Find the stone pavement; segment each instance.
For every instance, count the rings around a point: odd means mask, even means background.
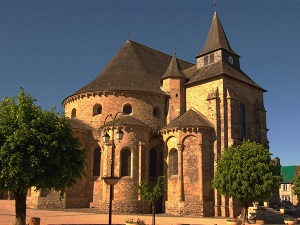
[[[94,212],[89,212],[89,210],[82,210],[70,211],[72,210],[64,211],[38,210],[34,209],[27,209],[27,216],[26,223],[29,223],[31,217],[39,217],[41,220],[39,225],[58,224],[99,224],[108,224],[108,214],[101,214]],[[174,225],[183,224],[188,225],[192,224],[203,225],[226,225],[226,218],[199,218],[177,217],[168,217],[161,215],[156,215],[156,225]],[[0,200],[0,225],[10,225],[14,224],[15,218],[15,200]],[[126,219],[131,218],[137,219],[138,218],[145,220],[146,224],[151,224],[152,220],[152,215],[120,215],[112,214],[112,224],[120,224],[124,225]]]
[[[92,209],[81,209],[71,210],[57,211],[45,210],[27,209],[27,216],[26,223],[29,223],[31,217],[37,217],[41,219],[40,225],[55,225],[70,224],[75,225],[84,224],[93,225],[108,224],[108,214],[101,214]],[[226,218],[200,218],[178,217],[172,217],[168,216],[164,215],[156,215],[156,225],[221,225],[226,225]],[[0,200],[0,225],[10,225],[14,224],[15,218],[15,200]],[[151,224],[152,220],[152,215],[122,215],[112,214],[112,224],[119,225],[124,225],[126,219],[131,218],[137,219],[138,218],[145,220],[146,224]],[[298,224],[300,219],[298,218]]]

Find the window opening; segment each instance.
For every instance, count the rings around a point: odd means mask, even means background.
[[[239,109],[240,113],[240,134],[241,138],[247,137],[246,136],[246,124],[245,111],[245,107],[243,103],[240,103],[240,111]]]
[[[76,109],[74,107],[71,112],[71,118],[75,118],[76,116]]]
[[[93,176],[100,176],[100,172],[101,158],[101,152],[100,148],[97,148],[95,149],[94,150],[93,168]]]
[[[178,175],[178,151],[176,149],[172,149],[169,154],[170,154],[170,176],[174,175]]]
[[[204,65],[207,65],[208,63],[208,56],[205,56],[204,59]]]
[[[125,105],[123,108],[123,114],[128,115],[132,113],[132,106],[130,105]]]
[[[131,168],[131,151],[128,149],[124,149],[121,153],[121,174],[122,178],[124,176],[130,176]]]
[[[155,149],[151,149],[150,152],[150,177],[155,177],[157,176],[156,167],[157,157],[157,153]]]
[[[96,104],[95,106],[94,104],[93,111],[93,116],[102,114],[102,106],[100,104]]]

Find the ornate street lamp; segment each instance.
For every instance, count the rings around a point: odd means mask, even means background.
[[[106,117],[104,123],[104,128],[103,128],[105,131],[106,121],[108,117],[111,117],[113,119],[112,122],[112,136],[111,143],[112,149],[110,158],[111,162],[111,170],[110,177],[104,177],[102,178],[107,185],[110,185],[109,207],[109,219],[108,224],[111,225],[112,219],[112,206],[113,190],[113,186],[117,184],[119,180],[119,178],[114,176],[114,162],[115,148],[114,137],[115,121],[118,114],[122,114],[123,113],[119,112],[113,117],[112,114],[111,114]],[[116,134],[116,138],[119,142],[120,141],[123,139],[124,133],[119,127],[118,130]],[[105,134],[103,136],[103,142],[106,144],[108,144],[110,140],[110,137],[108,133],[106,131]]]

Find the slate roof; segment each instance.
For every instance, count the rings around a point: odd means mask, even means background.
[[[73,119],[69,119],[71,127],[71,128],[76,129],[88,130],[92,130],[92,129],[89,125],[78,119],[72,118]]]
[[[135,116],[124,115],[126,116],[122,116],[115,119],[114,127],[115,126],[134,126],[143,127],[147,127],[147,125],[139,120],[135,118],[133,117]],[[108,126],[113,126],[112,121],[107,121],[105,125]]]
[[[199,112],[192,108],[189,109],[189,110],[182,115],[171,121],[169,124],[162,128],[162,130],[166,129],[175,128],[197,128],[202,127],[213,128],[212,124]]]
[[[138,43],[128,39],[118,52],[96,79],[74,93],[73,95],[81,93],[84,93],[100,91],[141,91],[159,93],[165,94],[160,88],[161,85],[160,80],[167,70],[172,58],[171,56]],[[181,60],[177,60],[179,68],[186,69],[194,65],[188,62]]]
[[[171,78],[182,78],[187,79],[187,76],[182,72],[181,68],[178,63],[175,51],[172,58],[172,59],[167,70],[162,77],[162,79]]]
[[[184,72],[188,75],[190,80],[187,84],[188,85],[197,82],[205,81],[204,80],[213,78],[220,75],[225,75],[256,87],[265,91],[263,88],[258,85],[242,71],[241,70],[237,70],[232,67],[226,63],[222,61],[220,61],[203,67],[199,69],[198,70],[195,66],[185,71]]]
[[[216,11],[215,12],[213,18],[208,35],[205,43],[204,48],[200,54],[195,57],[199,57],[208,53],[215,51],[219,49],[224,49],[238,56],[231,48],[219,18]]]

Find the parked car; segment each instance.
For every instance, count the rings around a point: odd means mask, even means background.
[[[291,201],[287,200],[282,200],[281,203],[283,205],[292,205]]]
[[[284,213],[287,214],[295,214],[296,210],[296,208],[294,206],[290,205],[281,205],[281,209],[282,207],[284,209]]]

